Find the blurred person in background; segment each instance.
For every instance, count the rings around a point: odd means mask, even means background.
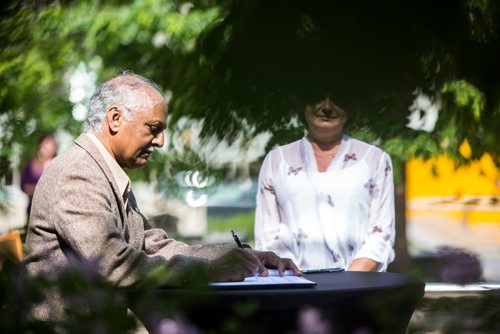
[[[335,103],[330,96],[326,94],[306,103],[299,116],[307,128],[307,134],[300,140],[276,148],[268,153],[261,167],[258,184],[255,224],[255,239],[256,249],[276,252],[280,256],[290,258],[302,269],[316,269],[339,267],[354,271],[386,271],[388,264],[394,259],[395,223],[393,171],[390,156],[379,148],[351,137],[345,133],[344,128],[348,118],[348,113]]]
[[[38,143],[37,150],[32,159],[31,158],[21,174],[20,183],[22,191],[28,196],[27,217],[29,219],[33,195],[36,186],[42,174],[47,167],[57,155],[58,145],[53,133],[47,133],[41,137]]]

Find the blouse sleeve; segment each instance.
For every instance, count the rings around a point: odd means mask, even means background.
[[[368,258],[380,263],[378,271],[386,271],[388,265],[394,258],[395,226],[394,192],[393,171],[392,162],[390,156],[384,152],[379,162],[373,181],[373,187],[371,197],[367,236],[363,245],[354,258]]]
[[[282,223],[278,202],[275,191],[274,177],[272,157],[272,151],[266,157],[260,169],[256,202],[254,233],[255,239],[255,249],[262,250],[273,251],[281,257],[291,259],[297,263],[297,259],[293,256],[293,241],[292,234],[287,226]]]

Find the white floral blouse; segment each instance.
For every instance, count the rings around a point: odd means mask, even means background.
[[[385,271],[388,265],[394,258],[395,225],[393,172],[391,159],[389,155],[377,147],[344,135],[338,153],[328,167],[327,172],[319,173],[310,142],[305,137],[293,143],[275,148],[267,154],[260,171],[255,220],[255,235],[256,249],[273,251],[282,257],[290,258],[302,269],[337,267],[347,268],[355,258],[368,258],[380,263],[378,270]]]

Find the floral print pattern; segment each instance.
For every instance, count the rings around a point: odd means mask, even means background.
[[[392,169],[390,165],[389,161],[386,161],[386,165],[384,169],[385,176],[387,177],[388,175],[392,170]]]
[[[268,186],[264,186],[259,189],[261,189],[261,193],[264,193],[262,192],[267,191],[274,195],[275,193],[274,188],[270,185]]]
[[[307,238],[308,237],[303,231],[300,227],[297,232],[297,233],[294,234],[294,236],[296,240],[298,246],[300,246],[302,240]]]
[[[379,190],[373,179],[370,179],[364,186],[368,191],[371,197],[375,197],[378,194]]]
[[[344,157],[344,163],[348,162],[350,160],[356,161],[357,160],[356,153],[348,154],[347,152]]]
[[[327,196],[328,200],[327,201],[330,206],[333,207],[334,207],[334,205],[333,200],[331,195],[329,195]]]
[[[290,258],[303,269],[338,266],[348,268],[355,258],[369,258],[379,263],[378,271],[385,271],[388,264],[394,259],[394,190],[391,160],[389,155],[377,147],[344,135],[337,155],[324,172],[319,172],[310,141],[305,137],[298,141],[279,147],[268,153],[261,168],[259,179],[259,188],[255,218],[255,249],[273,251],[282,257]]]
[[[288,171],[288,175],[292,175],[290,174],[297,175],[303,168],[304,167],[300,167],[294,168],[290,166]]]

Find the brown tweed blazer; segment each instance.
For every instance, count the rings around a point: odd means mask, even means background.
[[[159,266],[166,266],[171,270],[158,284],[168,284],[176,286],[191,279],[187,273],[195,266],[200,266],[208,271],[209,260],[221,255],[235,246],[229,244],[206,246],[191,246],[169,238],[164,230],[151,228],[147,220],[141,213],[132,192],[130,193],[127,208],[124,207],[117,185],[110,170],[96,146],[87,135],[82,134],[69,149],[54,160],[44,173],[35,190],[26,241],[27,246],[26,267],[28,275],[49,275],[70,264],[71,257],[87,263],[98,261],[98,274],[118,287],[131,288],[145,286],[145,273]],[[57,293],[50,293],[45,302],[34,310],[35,317],[48,320],[56,320],[62,316],[63,302]]]

